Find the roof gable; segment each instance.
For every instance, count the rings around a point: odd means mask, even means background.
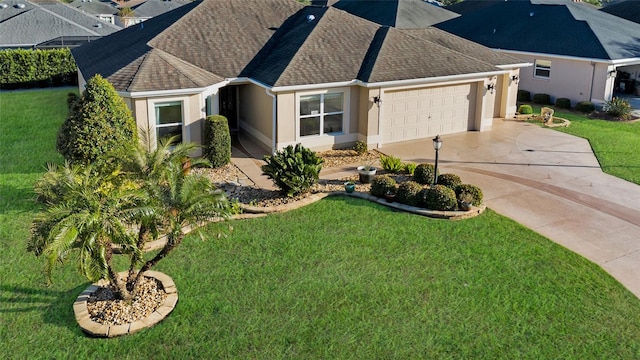
[[[403,29],[418,28],[423,28],[459,16],[458,14],[440,7],[431,4],[422,0],[340,0],[332,6],[381,25],[394,27]]]
[[[633,22],[640,23],[640,3],[636,0],[625,0],[619,2],[608,5],[601,9],[601,11],[620,17]]]

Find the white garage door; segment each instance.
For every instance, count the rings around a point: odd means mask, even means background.
[[[476,84],[461,84],[454,86],[412,89],[408,90],[390,91],[384,93],[384,108],[382,122],[382,133],[383,143],[390,143],[423,138],[443,134],[463,132],[473,128],[475,114]]]

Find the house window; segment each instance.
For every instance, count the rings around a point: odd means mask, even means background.
[[[535,65],[534,72],[534,76],[540,78],[547,78],[547,80],[550,76],[551,61],[547,60],[536,60]]]
[[[344,109],[344,92],[336,92],[330,93],[307,95],[300,96],[299,103],[299,112],[300,136],[306,136],[343,133]]]
[[[157,103],[155,104],[156,130],[156,136],[158,140],[175,136],[179,137],[178,138],[177,142],[182,142],[182,127],[183,123],[182,116],[182,101],[172,101],[174,102]]]

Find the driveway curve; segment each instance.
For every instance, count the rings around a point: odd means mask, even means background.
[[[495,119],[492,131],[482,132],[471,132],[441,136],[444,142],[439,154],[439,173],[452,172],[460,175],[464,182],[480,186],[483,190],[487,207],[526,226],[599,265],[640,299],[640,186],[603,173],[589,143],[584,139],[524,122]],[[384,145],[381,151],[415,163],[434,163],[434,154],[431,139]]]

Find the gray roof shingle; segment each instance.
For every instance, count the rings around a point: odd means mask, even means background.
[[[640,56],[640,25],[600,11],[588,4],[566,0],[517,0],[513,1],[487,2],[482,6],[466,12],[463,16],[435,25],[436,27],[491,48],[577,57],[610,60],[631,58]],[[485,2],[471,0],[472,4]]]
[[[625,0],[605,6],[601,10],[601,11],[617,16],[636,23],[640,23],[640,1],[636,0]]]
[[[428,3],[423,0],[340,0],[332,6],[355,15],[382,25],[403,29],[424,28],[459,16],[458,14],[443,8]]]

